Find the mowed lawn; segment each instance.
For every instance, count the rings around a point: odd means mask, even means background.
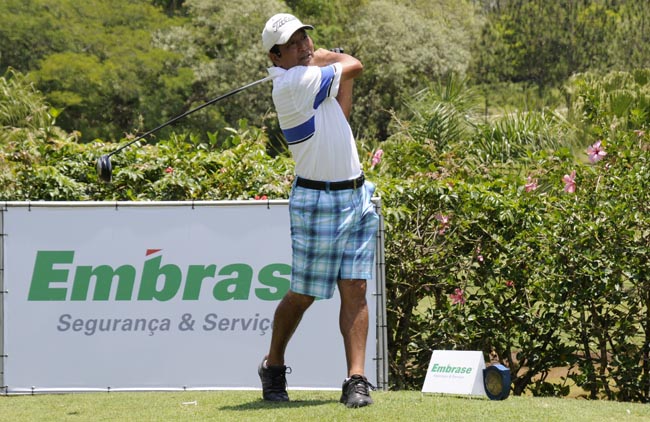
[[[374,405],[359,409],[348,409],[338,402],[340,392],[330,391],[289,391],[293,402],[278,404],[267,403],[260,400],[260,391],[195,391],[173,392],[127,392],[52,394],[28,396],[0,396],[0,421],[222,421],[421,421],[488,421],[493,422],[504,421],[650,421],[650,406],[642,404],[555,398],[511,397],[503,401],[493,401],[480,397],[451,396],[410,391],[388,392],[373,392]]]

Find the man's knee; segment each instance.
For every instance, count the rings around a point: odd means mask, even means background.
[[[360,279],[356,279],[354,280],[339,280],[339,283],[338,283],[341,296],[341,300],[344,302],[361,303],[365,303],[366,300],[367,284],[366,280]]]
[[[300,309],[305,310],[314,302],[315,297],[293,292],[290,289],[282,300],[286,305],[296,308]]]

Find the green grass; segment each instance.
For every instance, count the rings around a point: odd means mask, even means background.
[[[491,401],[484,398],[451,396],[413,392],[373,392],[374,405],[359,409],[348,409],[338,403],[339,393],[331,391],[289,391],[293,402],[280,404],[265,403],[261,400],[259,391],[188,392],[96,393],[58,394],[0,397],[0,420],[5,421],[256,421],[411,421],[491,421],[573,421],[650,421],[650,406],[641,404],[552,398],[510,397],[504,401]]]

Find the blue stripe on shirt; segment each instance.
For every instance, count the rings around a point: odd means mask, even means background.
[[[310,119],[299,125],[292,128],[282,130],[288,144],[297,144],[303,142],[307,140],[313,136],[315,131],[315,118],[313,115]]]
[[[315,129],[315,119],[313,115],[312,117],[303,123],[291,128],[282,130],[288,144],[294,145],[305,141],[309,139],[314,135]],[[321,78],[319,91],[317,93],[313,104],[314,109],[318,108],[323,101],[330,95],[331,89],[334,79],[336,68],[332,65],[321,68]]]
[[[320,87],[319,91],[316,96],[313,107],[315,109],[319,107],[320,105],[330,94],[331,89],[335,74],[335,67],[332,65],[324,67],[321,68],[321,78]]]

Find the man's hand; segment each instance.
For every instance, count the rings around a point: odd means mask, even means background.
[[[338,61],[336,55],[339,54],[332,51],[321,48],[315,50],[311,61],[310,65],[322,67],[332,64]]]

